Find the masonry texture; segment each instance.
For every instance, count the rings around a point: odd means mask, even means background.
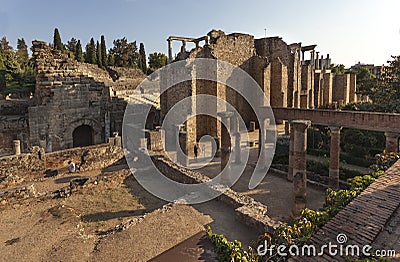
[[[134,104],[150,103],[152,107],[152,117],[148,127],[153,128],[159,119],[159,102],[157,102],[158,92],[149,92],[145,90],[137,90],[138,85],[147,77],[140,70],[114,67],[108,67],[106,71],[95,65],[78,62],[59,51],[53,49],[44,42],[33,40],[32,53],[36,68],[36,85],[34,97],[28,102],[8,102],[0,107],[0,144],[2,148],[0,154],[14,154],[13,140],[20,140],[21,152],[29,152],[29,148],[33,146],[39,146],[50,152],[75,147],[92,145],[106,142],[109,137],[115,132],[122,133],[122,123],[125,109],[131,95]]]
[[[170,56],[172,52],[170,41],[179,39],[183,44],[180,52],[176,57],[175,61],[191,58],[205,58],[221,60],[239,67],[249,74],[258,84],[264,92],[268,105],[277,107],[312,108],[328,107],[356,101],[355,90],[356,79],[354,75],[336,75],[329,70],[330,58],[324,59],[314,55],[316,45],[304,46],[300,43],[288,44],[279,37],[272,37],[256,39],[251,35],[239,33],[234,33],[227,35],[222,31],[213,30],[205,36],[197,39],[169,37]],[[254,120],[258,125],[254,112],[243,97],[226,85],[209,81],[196,79],[196,72],[191,72],[193,77],[192,81],[187,81],[176,85],[161,94],[161,119],[165,116],[174,104],[187,97],[200,94],[207,94],[215,96],[232,104],[244,120],[248,127]],[[188,151],[191,152],[195,142],[202,136],[206,134],[215,137],[221,137],[221,124],[218,120],[208,116],[195,116],[185,123],[185,127],[188,132]],[[197,103],[196,99],[192,99],[191,112],[186,112],[190,115],[196,115],[196,111],[203,107],[216,111],[225,111],[210,102],[206,105]],[[175,74],[162,75],[162,83],[166,85],[172,81]],[[186,52],[186,40],[195,41],[196,47]],[[304,52],[310,52],[311,56],[310,60],[304,60]],[[210,74],[217,74],[219,68],[209,68]],[[201,47],[198,42],[206,39],[206,44]]]

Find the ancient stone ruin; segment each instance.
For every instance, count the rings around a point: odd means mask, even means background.
[[[157,123],[159,106],[156,99],[159,95],[151,92],[135,90],[136,88],[146,77],[140,70],[112,67],[103,70],[95,65],[77,62],[59,51],[53,49],[44,42],[33,41],[33,58],[35,62],[37,71],[36,82],[36,89],[33,100],[28,104],[2,107],[2,122],[0,126],[0,142],[3,146],[3,153],[27,152],[30,147],[35,145],[43,147],[48,152],[75,147],[92,145],[106,142],[109,137],[116,132],[121,134],[123,116],[129,97],[137,103],[152,103],[153,123]],[[20,147],[14,145],[13,140],[19,140]]]
[[[279,37],[271,37],[256,39],[250,34],[234,33],[227,35],[222,31],[213,30],[205,36],[198,38],[177,37],[173,36],[168,38],[169,56],[169,61],[179,61],[190,58],[207,58],[225,61],[239,67],[249,74],[258,84],[263,91],[267,100],[267,104],[273,107],[303,108],[307,109],[336,107],[351,102],[357,101],[356,88],[356,76],[352,74],[336,75],[329,69],[331,62],[329,55],[325,58],[315,51],[316,45],[303,46],[301,43],[287,44]],[[254,113],[249,105],[241,95],[220,83],[196,79],[178,84],[161,95],[161,117],[163,118],[174,105],[181,100],[192,95],[205,94],[215,96],[233,105],[250,128],[250,122],[257,122]],[[196,109],[204,105],[193,103],[193,111],[187,113],[194,116],[186,122],[184,130],[189,130],[187,139],[188,145],[188,152],[192,152],[193,143],[205,134],[221,138],[221,124],[214,118],[202,115],[196,116]],[[172,41],[182,41],[182,48],[174,60],[172,56]],[[195,42],[195,47],[191,51],[186,50],[186,42]],[[305,52],[310,52],[310,60],[305,60]],[[206,42],[204,46],[199,46],[202,41]],[[217,68],[210,70],[217,74]],[[215,105],[205,105],[214,109]],[[163,76],[167,78],[171,76]]]

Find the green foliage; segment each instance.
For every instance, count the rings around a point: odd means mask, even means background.
[[[81,40],[78,40],[76,45],[74,57],[75,57],[75,61],[76,60],[79,62],[83,62],[84,60],[82,49],[82,47],[80,41]]]
[[[17,49],[16,53],[17,59],[21,66],[22,67],[23,67],[27,66],[29,61],[28,48],[25,42],[24,38],[22,38],[17,40]]]
[[[138,56],[136,42],[131,42],[129,43],[125,37],[124,38],[115,40],[113,42],[114,46],[109,51],[109,53],[113,55],[114,63],[113,63],[115,66],[133,68],[138,66]]]
[[[105,38],[103,34],[101,37],[100,50],[101,48],[101,58],[102,64],[104,67],[108,65],[107,52],[105,40]]]
[[[58,28],[55,28],[54,31],[53,42],[53,46],[55,50],[58,50],[63,51],[64,49],[64,47],[61,40],[60,34]]]
[[[103,63],[102,58],[101,50],[99,42],[97,40],[96,47],[96,57],[97,65],[101,68],[103,67]]]
[[[387,72],[379,78],[371,77],[365,70],[360,72],[361,76],[361,80],[359,80],[358,93],[363,95],[367,95],[373,102],[379,111],[386,112],[400,112],[400,56],[392,56],[393,60],[389,61],[389,65],[387,68]],[[356,107],[359,105],[358,104],[352,105]],[[369,109],[373,109],[373,107]]]
[[[138,63],[138,67],[143,73],[147,74],[147,66],[146,55],[144,45],[143,43],[140,43],[139,54]]]
[[[156,53],[149,54],[149,67],[154,70],[161,68],[167,65],[168,61],[168,59],[166,55],[162,53],[160,53],[154,52]]]
[[[107,58],[108,64],[108,66],[114,66],[115,64],[115,59],[114,54],[110,53],[109,53]]]
[[[333,64],[331,64],[330,68],[332,73],[339,74],[344,74],[345,72],[345,66],[342,64],[337,65]]]
[[[235,240],[232,242],[229,241],[222,235],[213,234],[211,229],[208,225],[207,230],[207,234],[212,243],[216,246],[218,257],[217,256],[218,261],[239,261],[245,262],[252,261],[257,262],[258,258],[254,255],[251,248],[250,248],[249,252],[244,250],[240,241]]]
[[[86,53],[85,62],[88,63],[93,64],[97,64],[96,46],[93,38],[92,37],[90,41],[86,46]]]

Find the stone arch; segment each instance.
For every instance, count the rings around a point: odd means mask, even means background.
[[[94,144],[93,129],[91,126],[87,125],[82,125],[75,128],[75,129],[72,134],[73,138],[73,147],[80,147],[89,146]]]
[[[91,127],[93,131],[92,136],[93,143],[91,144],[98,144],[104,142],[103,131],[101,124],[97,121],[93,119],[80,119],[69,124],[65,133],[66,135],[66,147],[71,149],[74,145],[73,133],[78,127],[83,126],[87,126]]]

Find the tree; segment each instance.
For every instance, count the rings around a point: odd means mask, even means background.
[[[0,49],[1,47],[4,62],[4,66],[5,70],[4,74],[6,82],[10,82],[18,79],[18,76],[21,72],[21,67],[18,61],[16,53],[10,45],[6,38],[7,37],[3,37],[0,42]]]
[[[77,45],[77,40],[73,37],[72,36],[71,40],[68,41],[65,47],[66,50],[69,51],[70,55],[70,58],[72,53],[75,56]]]
[[[330,68],[332,73],[339,74],[344,74],[345,72],[345,66],[342,64],[337,65],[333,64],[331,64]]]
[[[156,52],[149,55],[149,67],[152,69],[158,69],[163,67],[167,65],[168,59],[166,55],[162,53],[158,53]]]
[[[146,74],[147,72],[147,66],[146,55],[144,45],[143,43],[140,43],[139,53],[138,64],[139,69],[143,71],[142,72]]]
[[[74,55],[76,60],[79,62],[83,62],[84,60],[82,49],[82,47],[79,39],[76,45],[75,52],[75,54]]]
[[[101,68],[103,67],[102,58],[100,45],[98,41],[97,40],[96,47],[96,55],[97,65]]]
[[[60,51],[64,50],[64,49],[61,39],[60,34],[58,28],[55,28],[54,32],[53,43],[53,48],[56,50],[60,50]]]
[[[125,38],[114,40],[113,42],[114,46],[110,50],[110,54],[113,54],[115,63],[114,62],[115,66],[132,68],[133,67],[137,67],[138,63],[137,64],[138,56],[136,42],[134,42],[128,43],[127,39],[124,37]]]
[[[5,73],[6,75],[5,67],[3,51],[1,45],[0,47],[0,92],[2,91],[6,88],[6,84]]]
[[[379,78],[374,77],[369,74],[364,70],[360,71],[361,77],[360,84],[358,88],[358,93],[363,95],[367,95],[372,101],[372,103],[365,103],[351,104],[344,109],[357,110],[375,111],[390,112],[395,112],[400,113],[400,56],[392,56],[392,60],[387,62],[390,64],[386,68],[386,73]]]
[[[89,42],[86,46],[86,55],[85,62],[92,64],[97,64],[96,53],[96,46],[93,38],[91,38],[90,43]]]
[[[17,59],[20,64],[22,68],[25,68],[27,66],[29,59],[28,51],[27,48],[28,48],[25,42],[24,38],[22,38],[17,40],[17,52],[16,50]]]
[[[114,55],[110,52],[107,57],[108,66],[114,66],[115,64],[115,59]]]
[[[101,57],[102,63],[104,67],[108,65],[107,58],[107,51],[106,47],[105,38],[103,34],[101,37],[100,49],[101,47]]]

